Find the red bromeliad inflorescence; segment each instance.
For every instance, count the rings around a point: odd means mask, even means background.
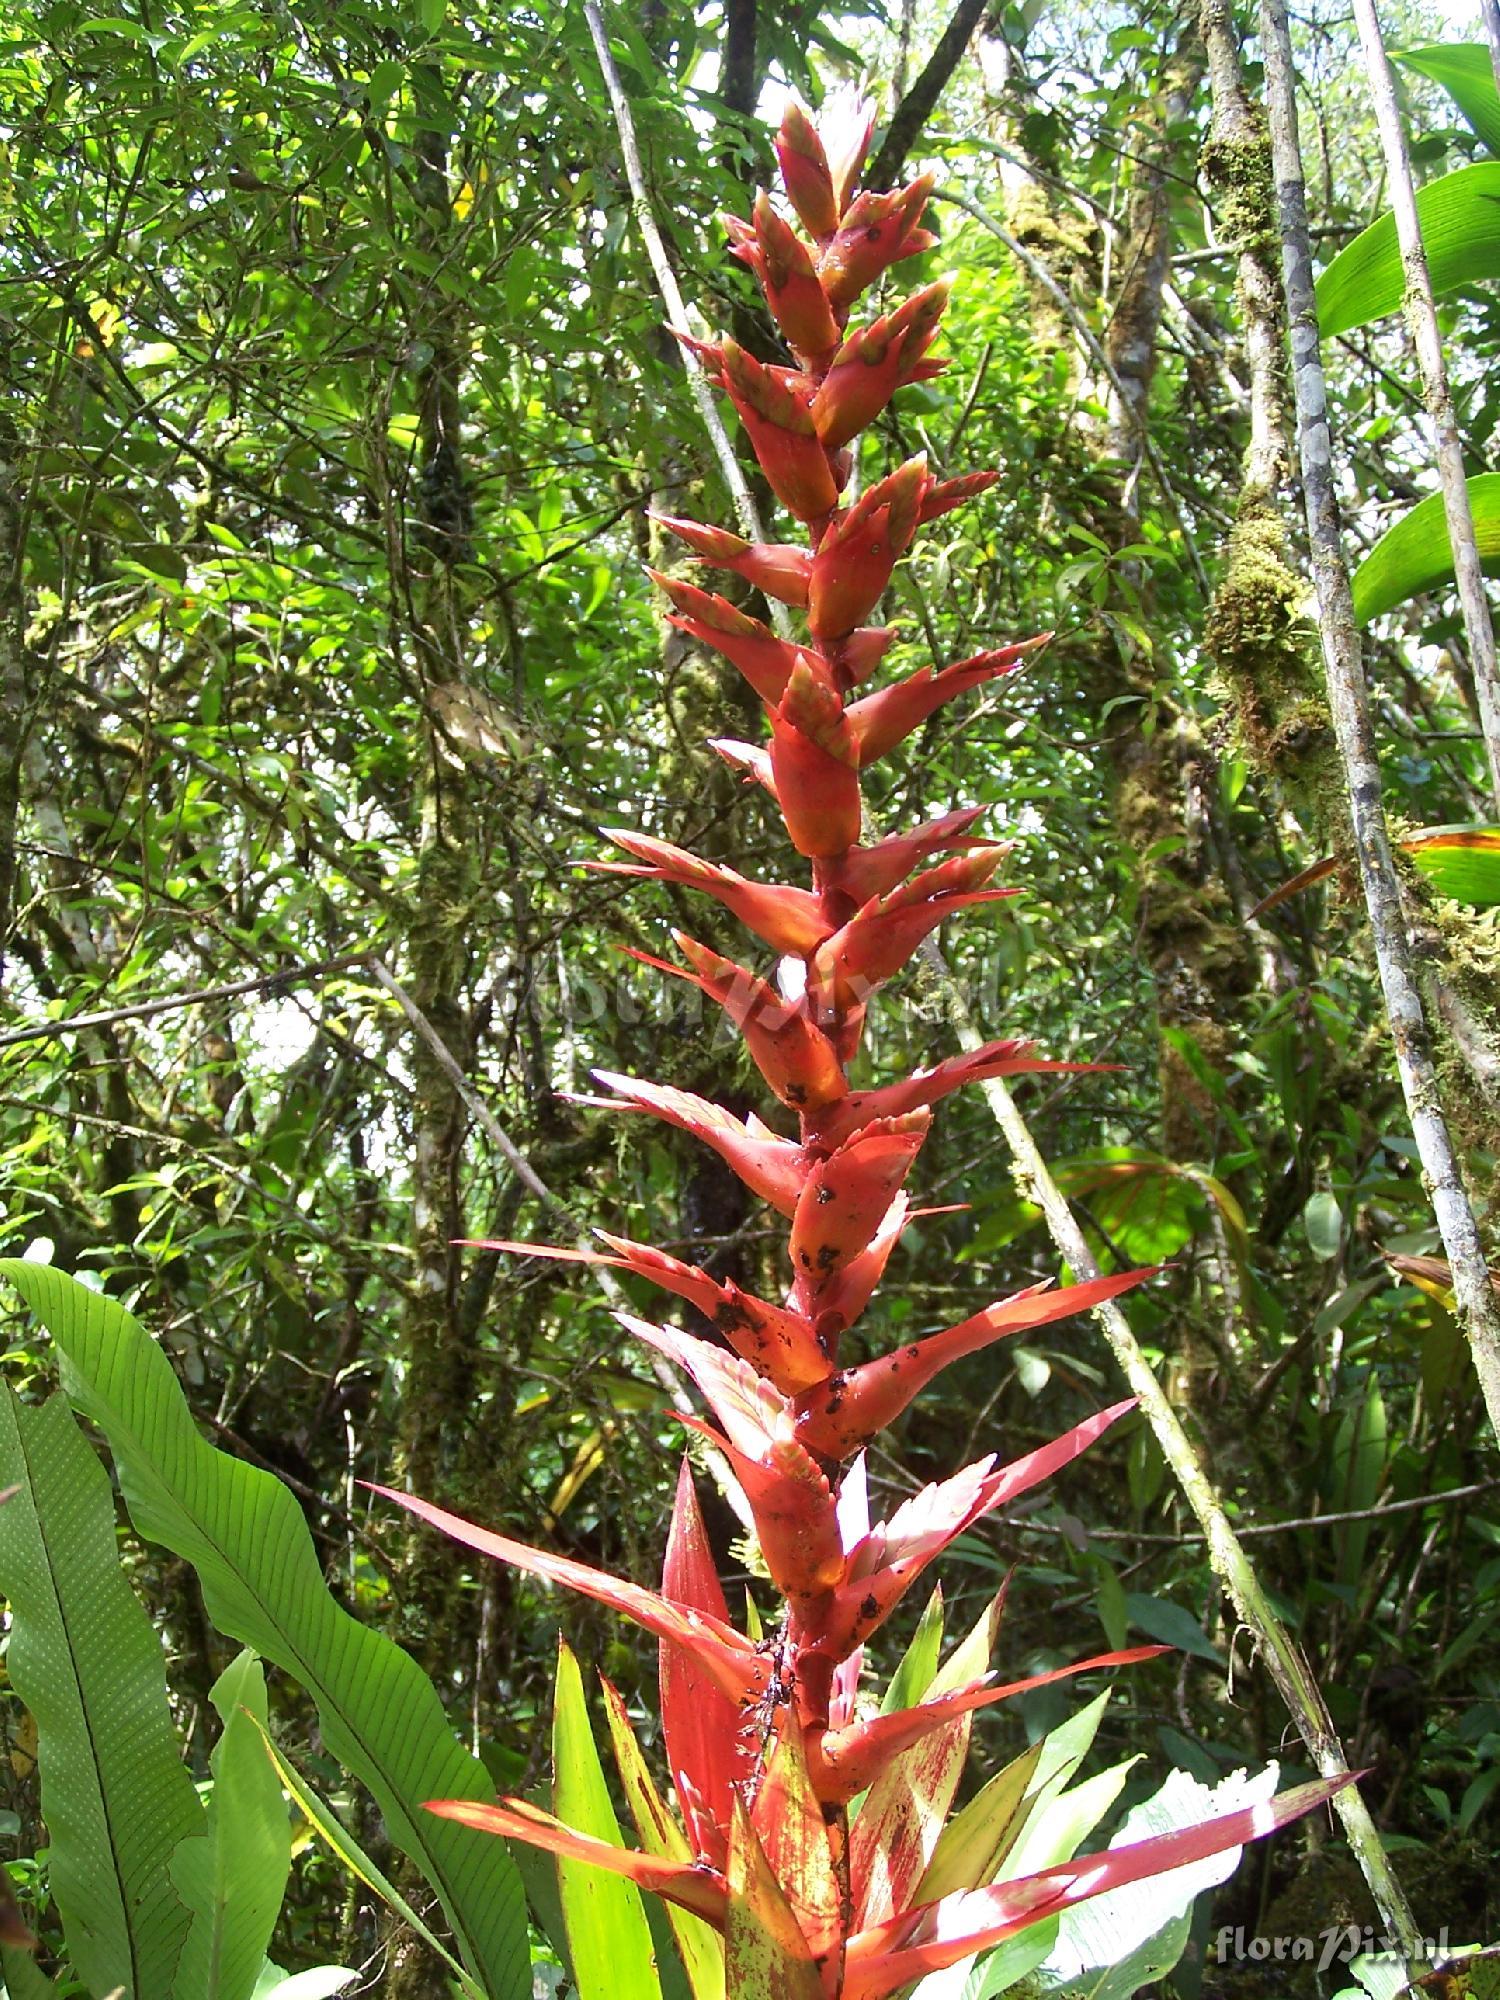
[[[782,1304],[761,1299],[653,1248],[609,1235],[598,1252],[505,1243],[502,1249],[608,1265],[651,1281],[707,1316],[724,1344],[619,1314],[625,1332],[690,1375],[716,1420],[683,1419],[709,1438],[744,1488],[765,1566],[786,1604],[770,1639],[752,1640],[732,1624],[684,1459],[659,1593],[487,1531],[407,1494],[389,1496],[471,1547],[604,1602],[659,1638],[661,1723],[681,1825],[657,1798],[636,1815],[647,1852],[634,1853],[573,1830],[526,1801],[432,1803],[446,1816],[624,1874],[726,1935],[725,1991],[806,2000],[879,2000],[1085,1898],[1242,1843],[1330,1795],[1320,1784],[1211,1822],[999,1884],[944,1867],[937,1895],[924,1882],[959,1781],[973,1712],[1060,1675],[999,1687],[987,1672],[887,1714],[857,1700],[864,1648],[935,1557],[984,1516],[1059,1471],[1134,1406],[1123,1401],[1010,1464],[988,1456],[912,1496],[878,1527],[869,1519],[861,1451],[946,1364],[1014,1334],[1092,1307],[1153,1275],[1135,1270],[1053,1290],[1035,1285],[953,1327],[851,1365],[839,1354],[913,1212],[904,1191],[940,1098],[967,1083],[1024,1072],[1087,1067],[1039,1059],[1025,1042],[999,1040],[878,1089],[850,1087],[868,1002],[951,913],[1010,895],[992,882],[1005,848],[973,833],[978,811],[953,812],[910,833],[863,844],[860,776],[947,700],[1014,670],[1043,640],[1009,645],[857,695],[893,637],[866,624],[919,526],[984,490],[996,473],[936,481],[916,457],[841,507],[853,467],[849,444],[903,385],[929,379],[944,365],[929,354],[950,292],[941,279],[861,327],[846,324],[860,293],[934,240],[921,225],[932,177],[891,193],[855,192],[874,124],[871,106],[845,94],[818,125],[794,102],[775,144],[797,230],[762,192],[749,221],[729,220],[734,253],[754,272],[797,365],[765,366],[733,342],[686,341],[733,403],[770,487],[805,529],[808,546],[754,543],[720,528],[659,516],[701,558],[806,614],[807,638],[791,642],[715,593],[659,575],[676,626],[732,661],[765,705],[770,746],[714,745],[772,794],[812,886],[759,884],[662,841],[620,830],[609,836],[630,859],[594,865],[703,891],[731,911],[779,959],[774,982],[675,931],[683,965],[645,961],[699,986],[738,1026],[771,1094],[797,1118],[795,1137],[670,1086],[600,1072],[608,1107],[645,1113],[696,1135],[788,1221],[791,1282]],[[1077,1662],[1070,1675],[1152,1656],[1147,1646]],[[625,1772],[633,1806],[650,1780]],[[607,1688],[617,1742],[625,1711]]]

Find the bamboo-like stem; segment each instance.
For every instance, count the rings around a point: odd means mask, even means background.
[[[1500,1439],[1500,1320],[1479,1234],[1442,1109],[1423,1010],[1413,971],[1386,823],[1367,690],[1334,489],[1325,381],[1321,361],[1295,101],[1295,76],[1284,0],[1262,0],[1261,15],[1304,495],[1330,707],[1347,780],[1354,842],[1401,1085],[1492,1430]]]
[[[1251,1634],[1319,1774],[1330,1778],[1349,1770],[1344,1749],[1309,1664],[1273,1608],[1193,1446],[1118,1304],[1107,1302],[1094,1308],[1094,1317],[1200,1527],[1210,1561],[1242,1624]],[[1053,1242],[1079,1282],[1099,1275],[1099,1266],[1004,1080],[991,1078],[980,1086],[1012,1153],[1032,1199],[1041,1208]],[[1337,1793],[1332,1801],[1385,1925],[1400,1942],[1414,1974],[1421,1969],[1419,1933],[1409,1905],[1359,1790],[1351,1784]],[[980,1046],[981,1036],[935,945],[929,940],[926,960],[939,978],[946,1011],[964,1049]]]
[[[1390,187],[1392,207],[1405,278],[1405,310],[1417,356],[1427,412],[1433,431],[1445,512],[1496,813],[1500,816],[1500,668],[1452,399],[1393,70],[1385,48],[1375,0],[1353,0]]]

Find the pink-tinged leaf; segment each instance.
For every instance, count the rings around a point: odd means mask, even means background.
[[[831,1155],[814,1160],[806,1171],[793,1216],[789,1249],[798,1278],[815,1289],[810,1296],[820,1312],[831,1279],[867,1248],[880,1229],[896,1195],[914,1163],[931,1125],[931,1113],[920,1109],[897,1118],[877,1120],[853,1133]]]
[[[592,1072],[615,1096],[615,1100],[590,1100],[611,1109],[637,1108],[700,1139],[716,1151],[755,1194],[788,1216],[794,1214],[807,1169],[801,1146],[772,1132],[753,1114],[742,1122],[723,1108],[693,1094],[668,1086],[646,1082],[601,1069]]]
[[[1131,1397],[1092,1415],[1054,1440],[994,1471],[986,1480],[983,1499],[970,1519],[974,1519],[1048,1480],[1073,1461],[1119,1420],[1135,1411],[1136,1399]]]
[[[828,935],[833,927],[824,919],[820,897],[790,885],[767,885],[750,882],[732,870],[700,859],[670,844],[620,830],[605,830],[606,837],[635,857],[639,865],[599,862],[588,864],[595,872],[616,873],[672,882],[710,894],[780,954],[807,955]]]
[[[727,1873],[726,1968],[728,1992],[737,2000],[827,2000],[828,1991],[790,1906],[770,1866],[741,1801],[735,1799]]]
[[[588,1863],[635,1882],[640,1888],[667,1898],[721,1929],[727,1920],[725,1878],[711,1870],[640,1853],[573,1830],[524,1799],[512,1797],[493,1804],[462,1800],[425,1801],[425,1809],[439,1816],[490,1834],[525,1842],[565,1859]]]
[[[838,1952],[843,1936],[841,1896],[831,1828],[810,1780],[801,1726],[794,1703],[785,1705],[779,1713],[776,1739],[751,1806],[751,1822],[772,1873],[782,1890],[813,1959],[825,1963]]]
[[[970,829],[989,807],[981,806],[951,813],[926,823],[907,834],[892,836],[865,848],[854,847],[831,872],[831,883],[861,905],[892,892],[917,866],[939,852],[950,849],[1006,848],[1008,844],[967,837]]]
[[[748,1776],[739,1706],[688,1649],[665,1642],[659,1648],[659,1689],[662,1729],[671,1774],[696,1854],[722,1865],[734,1784]],[[685,1455],[681,1464],[663,1569],[662,1595],[690,1607],[719,1624],[728,1624],[728,1611],[695,1494],[689,1460]]]
[[[1273,1799],[1211,1821],[1077,1859],[1017,1880],[972,1891],[961,1891],[915,1909],[899,1911],[850,1939],[842,2000],[881,2000],[919,1978],[1001,1943],[1029,1925],[1099,1895],[1161,1875],[1264,1836],[1324,1804],[1355,1778],[1351,1776],[1306,1784]]]
[[[971,1729],[971,1716],[962,1714],[892,1758],[878,1774],[851,1829],[850,1870],[853,1927],[866,1927],[906,1907],[936,1848],[966,1762]],[[1004,1602],[1003,1589],[990,1603],[935,1677],[929,1693],[940,1696],[973,1680],[987,1668]]]
[[[624,1314],[616,1315],[629,1332],[689,1371],[709,1402],[726,1434],[722,1444],[744,1486],[767,1567],[784,1595],[797,1598],[823,1594],[844,1574],[845,1562],[831,1488],[824,1473],[795,1440],[790,1402],[742,1361],[676,1329],[655,1327]]]
[[[850,1092],[814,1121],[817,1140],[823,1145],[837,1145],[849,1132],[871,1119],[892,1117],[935,1103],[958,1089],[993,1077],[1035,1073],[1091,1073],[1115,1066],[1043,1059],[1033,1055],[1034,1043],[1020,1040],[1000,1040],[943,1061],[896,1083],[869,1091]]]
[[[369,1488],[478,1552],[599,1601],[661,1638],[686,1648],[727,1694],[737,1701],[764,1691],[769,1671],[749,1640],[719,1618],[671,1601],[626,1580],[495,1533],[409,1494],[372,1483]]]
[[[893,1757],[934,1730],[961,1716],[1063,1679],[1095,1671],[1135,1664],[1172,1650],[1164,1646],[1149,1645],[1106,1653],[1042,1674],[997,1687],[984,1680],[926,1700],[913,1707],[884,1714],[825,1735],[820,1746],[816,1783],[821,1798],[848,1801],[868,1787]]]
[[[798,1398],[798,1438],[808,1449],[826,1458],[843,1459],[893,1422],[921,1389],[946,1366],[999,1340],[1087,1311],[1156,1275],[1160,1267],[1149,1267],[1054,1290],[1038,1284],[991,1306],[957,1326],[875,1358],[856,1368],[837,1372]]]
[[[1030,654],[1048,642],[1050,634],[1008,647],[988,651],[953,664],[935,673],[930,666],[853,704],[846,713],[861,746],[861,768],[866,768],[891,750],[936,709],[958,695],[996,677],[1016,670]]]
[[[793,1395],[827,1378],[832,1367],[818,1341],[814,1324],[803,1315],[771,1304],[743,1291],[733,1280],[722,1281],[655,1248],[599,1230],[598,1235],[614,1254],[498,1239],[462,1239],[463,1246],[626,1270],[689,1302],[713,1323],[733,1349],[785,1393]]]

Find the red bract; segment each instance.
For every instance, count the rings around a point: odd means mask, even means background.
[[[811,242],[763,194],[729,232],[800,365],[767,366],[736,345],[680,337],[731,397],[772,491],[809,530],[808,545],[766,542],[673,516],[659,523],[708,561],[806,614],[806,636],[790,639],[727,599],[652,571],[670,601],[672,624],[733,662],[765,707],[769,742],[713,744],[769,794],[812,873],[811,887],[759,883],[656,838],[623,830],[607,836],[631,858],[591,867],[706,892],[781,960],[774,979],[674,931],[686,970],[642,951],[637,960],[696,986],[732,1020],[794,1134],[666,1085],[597,1071],[609,1097],[582,1101],[649,1115],[703,1140],[788,1224],[786,1300],[778,1305],[652,1247],[601,1232],[601,1251],[499,1243],[489,1247],[617,1270],[687,1302],[706,1322],[696,1333],[618,1313],[624,1333],[686,1373],[712,1416],[683,1416],[737,1478],[765,1570],[785,1601],[763,1640],[733,1627],[684,1458],[659,1593],[479,1527],[410,1496],[389,1496],[479,1552],[601,1601],[658,1637],[662,1734],[681,1825],[656,1790],[618,1694],[604,1690],[622,1781],[650,1853],[635,1853],[581,1833],[528,1803],[433,1802],[448,1818],[626,1876],[712,1928],[684,1958],[695,2000],[880,2000],[1081,1900],[1240,1844],[1322,1801],[1337,1785],[1306,1786],[1267,1806],[1007,1881],[992,1844],[941,1840],[978,1711],[1050,1681],[1142,1661],[1160,1648],[1136,1647],[997,1686],[989,1665],[1003,1591],[915,1704],[876,1715],[857,1701],[866,1643],[953,1540],[1067,1466],[1134,1406],[1118,1402],[1007,1464],[991,1454],[914,1494],[872,1525],[862,1451],[939,1371],[1018,1333],[1094,1308],[1154,1275],[1132,1269],[1057,1289],[1033,1284],[958,1323],[841,1367],[839,1340],[866,1308],[914,1214],[907,1195],[937,1103],[966,1084],[1029,1071],[1086,1069],[1005,1038],[877,1086],[849,1086],[869,1000],[950,914],[1015,893],[992,883],[1007,848],[973,833],[982,807],[955,808],[908,832],[862,841],[861,773],[951,700],[1017,669],[1044,640],[1004,644],[849,697],[877,669],[895,634],[859,623],[872,613],[918,528],[990,487],[993,471],[933,480],[922,457],[875,477],[841,510],[855,467],[850,445],[902,386],[938,372],[930,351],[951,287],[941,278],[852,332],[848,310],[875,278],[932,242],[921,223],[932,176],[890,193],[854,191],[873,130],[870,106],[853,94],[837,99],[819,128],[794,101],[775,140],[785,191]]]

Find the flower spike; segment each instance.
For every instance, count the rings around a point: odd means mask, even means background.
[[[880,681],[896,627],[867,625],[920,528],[989,489],[993,470],[935,479],[924,458],[871,465],[862,491],[853,485],[858,439],[904,385],[932,380],[945,364],[931,353],[952,289],[941,277],[852,328],[849,313],[869,285],[934,242],[922,223],[934,177],[886,192],[857,188],[874,129],[873,107],[854,90],[831,96],[817,120],[794,98],[774,140],[790,212],[760,192],[750,219],[726,219],[733,257],[754,274],[792,365],[756,358],[735,342],[676,335],[730,399],[772,491],[807,532],[784,542],[664,514],[655,525],[783,606],[774,628],[723,596],[653,570],[674,627],[734,665],[765,712],[763,740],[715,739],[711,747],[758,786],[810,868],[811,885],[758,881],[644,832],[609,830],[625,859],[585,864],[603,873],[703,892],[746,927],[777,961],[757,969],[674,930],[681,965],[628,946],[635,960],[695,986],[735,1024],[774,1104],[776,1127],[674,1086],[596,1070],[604,1096],[573,1101],[646,1116],[702,1139],[785,1224],[790,1281],[780,1304],[651,1246],[599,1230],[600,1248],[489,1245],[645,1279],[696,1315],[682,1326],[615,1313],[623,1333],[685,1373],[683,1428],[713,1445],[713,1463],[751,1529],[752,1567],[780,1593],[776,1616],[733,1625],[686,1457],[680,1468],[659,1592],[497,1534],[403,1493],[387,1497],[478,1552],[602,1602],[657,1638],[662,1740],[672,1784],[658,1791],[618,1693],[603,1690],[617,1761],[644,1852],[597,1841],[523,1801],[432,1803],[444,1817],[620,1874],[668,1901],[696,2000],[882,2000],[1092,1896],[1220,1852],[1313,1808],[1341,1781],[1301,1788],[1266,1806],[1000,1883],[991,1864],[939,1847],[977,1713],[1045,1684],[1147,1661],[1162,1648],[1129,1647],[1000,1685],[989,1666],[1003,1589],[913,1704],[879,1713],[863,1694],[868,1643],[943,1551],[1020,1495],[1059,1475],[1135,1407],[1120,1401],[1006,1463],[991,1451],[871,1521],[865,1452],[939,1371],[1006,1338],[1100,1306],[1154,1275],[1139,1269],[1016,1290],[956,1324],[841,1363],[839,1347],[886,1275],[909,1222],[930,1213],[909,1199],[936,1106],[967,1084],[1029,1072],[1088,1072],[1007,1036],[885,1081],[850,1079],[872,997],[948,917],[1016,893],[994,882],[1009,845],[975,833],[982,807],[957,806],[910,830],[864,840],[863,774],[951,700],[1018,669],[1045,636]],[[753,1229],[734,1248],[759,1257]]]

